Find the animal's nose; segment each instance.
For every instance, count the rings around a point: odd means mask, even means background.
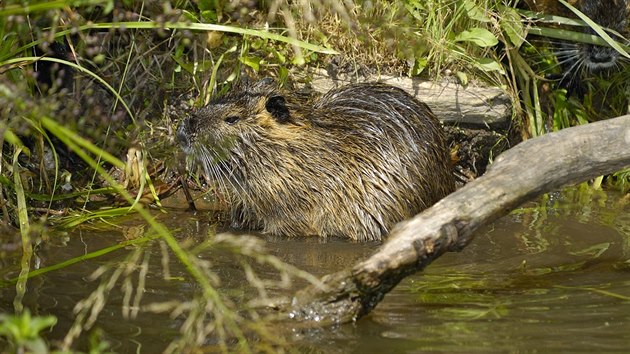
[[[591,60],[596,63],[606,63],[610,62],[614,60],[613,57],[612,53],[606,50],[601,50],[596,52],[591,55]]]
[[[606,47],[594,46],[589,46],[589,53],[587,57],[587,68],[592,72],[596,72],[612,68],[616,65],[618,57],[618,53],[614,49]]]

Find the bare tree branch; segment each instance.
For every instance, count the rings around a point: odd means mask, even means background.
[[[564,185],[574,183],[617,171],[630,165],[630,115],[567,129],[526,141],[503,153],[488,170],[486,174],[450,195],[422,213],[407,221],[398,224],[385,244],[370,258],[357,264],[351,269],[328,275],[323,278],[324,288],[308,287],[296,293],[292,304],[284,309],[290,318],[308,325],[323,325],[353,321],[368,313],[405,277],[421,270],[444,253],[463,249],[472,239],[477,228],[494,220],[530,199],[542,193],[555,190]]]

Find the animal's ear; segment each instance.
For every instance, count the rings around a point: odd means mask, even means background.
[[[284,97],[279,95],[275,95],[268,98],[265,104],[266,109],[278,123],[286,123],[291,122],[290,112],[286,105],[286,101]]]

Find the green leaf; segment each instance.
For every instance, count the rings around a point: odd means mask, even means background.
[[[405,7],[410,14],[420,23],[424,23],[425,19],[425,8],[424,4],[425,5],[423,1],[411,0],[406,0],[408,1],[403,1]]]
[[[39,332],[56,324],[58,320],[53,316],[39,316],[31,317],[29,316],[30,321],[29,326],[29,332],[28,332],[30,339],[35,339],[39,334]]]
[[[306,62],[303,56],[295,56],[292,61],[291,61],[293,65],[299,66],[303,66]]]
[[[468,83],[468,79],[467,74],[461,71],[457,71],[455,74],[459,81],[463,86],[466,86]]]
[[[103,14],[107,14],[111,13],[114,8],[114,1],[112,0],[108,0],[103,8]]]
[[[278,81],[282,83],[284,83],[287,81],[289,73],[289,70],[284,66],[280,66],[278,69]]]
[[[201,11],[201,17],[202,17],[204,21],[211,22],[218,22],[218,17],[216,11],[212,10],[203,10],[205,11]]]
[[[280,64],[285,64],[286,62],[286,56],[284,54],[277,50],[274,50],[274,55],[275,53],[276,58]]]
[[[485,12],[475,1],[469,0],[464,0],[463,5],[466,12],[467,17],[474,20],[481,22],[491,22],[491,19],[487,16]]]
[[[195,13],[193,13],[187,10],[182,10],[182,14],[185,19],[191,22],[199,22],[199,20]]]
[[[420,57],[422,58],[418,58],[414,61],[414,65],[411,70],[411,76],[417,76],[421,74],[424,70],[426,67],[428,63],[428,61],[426,57]]]
[[[455,37],[455,41],[464,41],[471,42],[481,47],[490,47],[494,46],[498,44],[498,40],[495,35],[486,29],[476,27],[468,31],[464,31]]]
[[[506,74],[503,68],[499,63],[492,59],[488,58],[477,58],[475,61],[475,66],[480,69],[486,72],[490,72],[494,71],[498,72],[502,74]]]
[[[239,59],[243,64],[248,66],[252,68],[253,70],[257,72],[260,70],[260,66],[261,58],[253,56],[241,56]]]
[[[199,9],[203,11],[208,10],[214,10],[215,8],[215,1],[213,0],[199,0],[198,2],[197,0],[197,5],[199,8]]]
[[[520,17],[517,11],[513,8],[509,7],[505,7],[500,18],[500,26],[503,31],[508,39],[511,45],[515,46],[516,48],[520,48],[524,41],[526,36],[525,29]]]
[[[27,344],[30,341],[35,341],[39,339],[39,332],[56,324],[58,320],[53,316],[36,316],[32,317],[29,310],[27,308],[24,312],[18,315],[0,314],[0,336],[4,336],[19,345]]]
[[[26,147],[18,136],[2,122],[0,122],[0,131],[4,130],[3,135],[3,139],[8,143],[13,146],[23,149],[23,152],[29,156],[30,156],[30,150]]]

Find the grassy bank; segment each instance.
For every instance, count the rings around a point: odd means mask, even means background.
[[[150,227],[137,243],[159,240],[178,258],[201,288],[200,297],[191,301],[203,323],[206,310],[224,313],[221,325],[203,336],[223,333],[220,349],[228,351],[232,342],[241,349],[255,351],[242,329],[249,319],[257,317],[255,310],[244,315],[236,313],[238,306],[216,293],[215,274],[151,215],[146,205],[157,205],[179,188],[183,159],[174,140],[174,128],[192,107],[205,105],[212,96],[226,91],[243,76],[271,76],[288,88],[309,80],[307,68],[320,67],[357,75],[363,72],[417,76],[430,80],[449,78],[465,86],[476,80],[503,88],[514,100],[514,127],[527,137],[625,113],[627,106],[627,67],[608,76],[589,77],[578,96],[548,77],[562,72],[555,54],[556,38],[571,35],[573,40],[609,44],[612,40],[584,36],[580,28],[594,24],[565,19],[550,18],[518,8],[515,2],[494,0],[368,1],[342,2],[327,0],[290,3],[282,0],[256,1],[144,2],[97,0],[65,1],[3,2],[0,8],[0,133],[2,152],[0,170],[2,227],[21,231],[15,239],[0,242],[19,244],[24,255],[21,276],[4,285],[23,287],[34,273],[30,268],[33,246],[45,238],[46,227],[71,228],[84,223],[103,221],[135,212],[145,218]],[[260,257],[261,246],[253,240],[241,244],[227,238],[215,242],[242,255],[277,268],[282,276],[299,276],[315,280],[273,258]],[[64,343],[66,350],[89,324],[87,313],[98,306],[86,301],[74,331]],[[276,349],[281,346],[264,327],[251,326],[247,329]],[[14,310],[20,316],[3,321],[32,321],[18,301]],[[24,338],[34,338],[51,320],[35,323]],[[142,251],[129,255],[129,263],[142,269]],[[108,278],[114,283],[122,280],[125,269],[112,269]],[[629,175],[621,173],[608,180],[624,187]],[[174,348],[198,346],[193,332],[187,342],[174,344]],[[28,341],[16,335],[14,344],[25,349]]]

